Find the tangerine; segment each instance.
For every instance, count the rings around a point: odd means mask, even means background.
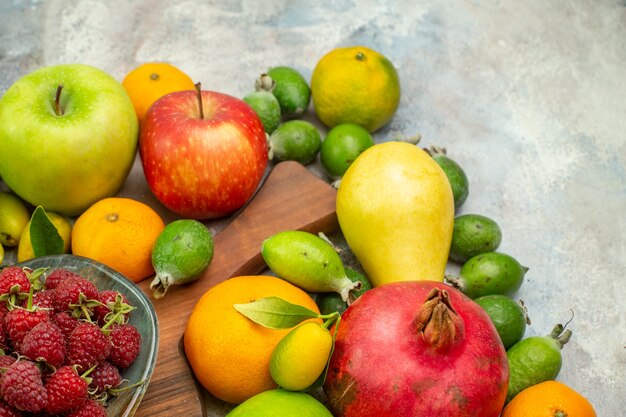
[[[195,86],[193,80],[178,68],[168,63],[146,63],[139,66],[127,74],[122,83],[128,94],[134,106],[140,124],[142,123],[147,111],[153,103],[166,94],[177,91],[190,90],[194,90]]]
[[[113,197],[103,199],[95,203],[79,216],[74,225],[71,236],[72,254],[93,259],[107,265],[120,272],[133,281],[137,282],[155,273],[151,260],[151,252],[157,238],[165,227],[164,221],[152,208],[145,204],[130,198]]]
[[[550,380],[532,386],[521,391],[503,410],[501,417],[596,417],[596,413],[590,402],[583,396],[565,384],[554,380]]]
[[[239,404],[259,393],[278,387],[270,375],[270,360],[273,350],[282,338],[289,333],[290,329],[271,329],[255,323],[233,308],[234,304],[251,302],[261,298],[276,296],[294,304],[300,305],[319,313],[317,306],[308,294],[294,285],[277,277],[262,276],[240,276],[229,279],[209,289],[196,304],[188,321],[184,337],[184,346],[186,355],[197,379],[212,395],[224,401]]]

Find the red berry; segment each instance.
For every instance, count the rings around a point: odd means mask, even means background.
[[[48,403],[48,394],[43,384],[41,374],[38,368],[33,362],[25,360],[20,360],[11,365],[3,377],[0,387],[0,391],[4,400],[8,404],[20,410],[32,412],[38,412],[44,409]]]
[[[13,292],[28,293],[30,289],[31,284],[28,276],[22,268],[15,266],[9,266],[0,271],[0,294],[7,294]],[[19,287],[14,289],[15,285]]]
[[[125,369],[133,363],[137,357],[140,351],[141,336],[137,329],[133,325],[127,324],[114,326],[109,336],[111,340],[112,348],[109,357],[109,361],[114,365],[121,369]]]
[[[44,410],[52,414],[56,414],[72,410],[78,407],[87,399],[88,393],[88,385],[86,381],[80,377],[74,368],[70,366],[63,366],[50,376],[45,385],[48,396],[48,403]]]
[[[7,350],[9,346],[5,327],[4,318],[0,319],[0,349],[4,350],[5,351]]]
[[[36,361],[43,359],[49,364],[56,368],[64,364],[65,356],[65,340],[61,331],[56,325],[49,321],[45,321],[36,325],[31,331],[27,333],[23,340],[21,347],[21,353],[32,360]]]
[[[68,339],[73,330],[80,324],[80,320],[74,317],[72,317],[69,313],[65,312],[60,312],[53,315],[51,319],[57,326],[61,331],[66,339]]]
[[[33,307],[37,307],[40,309],[53,310],[53,295],[52,291],[38,291],[33,294],[32,301],[31,303]],[[28,298],[22,302],[22,307],[26,308],[28,304]]]
[[[79,407],[75,410],[65,416],[68,417],[106,417],[107,415],[106,410],[101,404],[96,401],[92,399],[88,399]]]
[[[16,358],[14,356],[6,355],[0,355],[0,385],[1,387],[2,380],[5,374],[6,370],[16,362]],[[1,417],[1,413],[0,416]]]
[[[81,322],[70,335],[67,345],[67,360],[69,364],[79,366],[80,370],[85,371],[94,365],[98,364],[106,359],[111,351],[111,341],[101,330],[97,325],[89,322]]]
[[[78,274],[63,268],[57,268],[50,272],[47,276],[45,282],[45,289],[51,290],[57,287],[60,283],[68,278],[81,278]]]
[[[97,300],[98,291],[97,287],[89,280],[79,277],[73,277],[64,280],[54,289],[53,304],[56,311],[72,311],[78,308],[80,303],[89,300]]]
[[[91,388],[95,389],[96,394],[100,394],[118,386],[123,382],[118,368],[107,361],[104,361],[97,366],[89,375],[92,379],[91,384]]]
[[[5,322],[5,329],[14,347],[18,350],[26,334],[40,322],[49,320],[49,316],[47,310],[38,309],[30,310],[19,307],[16,307],[7,314],[4,320]]]
[[[8,404],[4,401],[0,399],[0,417],[23,417],[23,414],[18,410]]]
[[[117,324],[122,324],[127,322],[128,316],[133,309],[130,305],[126,296],[118,291],[112,290],[104,290],[99,292],[98,297],[98,301],[104,305],[95,306],[93,310],[94,316],[94,320],[97,320],[100,325],[104,325],[109,320],[115,318]],[[116,312],[121,314],[116,316]]]

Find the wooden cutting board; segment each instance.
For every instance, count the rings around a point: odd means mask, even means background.
[[[330,233],[338,227],[335,211],[336,192],[330,185],[318,178],[297,162],[283,162],[276,165],[257,194],[245,209],[215,237],[214,257],[208,270],[200,279],[188,285],[171,288],[163,299],[156,300],[150,296],[149,279],[139,283],[140,288],[151,298],[158,317],[160,337],[156,366],[146,393],[135,415],[139,417],[168,417],[172,416],[201,417],[205,414],[198,386],[186,362],[180,343],[190,314],[194,306],[203,293],[216,284],[234,276],[259,274],[266,267],[260,253],[262,241],[273,234],[285,230],[301,230]]]

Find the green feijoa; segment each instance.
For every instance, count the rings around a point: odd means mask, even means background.
[[[333,247],[323,239],[311,233],[303,231],[284,231],[272,235],[262,243],[261,254],[268,267],[279,277],[307,291],[318,292],[331,292],[335,291],[340,294],[343,300],[347,301],[350,291],[358,289],[361,284],[350,280],[347,276],[342,261]]]
[[[493,294],[476,298],[474,301],[482,307],[489,316],[495,327],[505,348],[508,349],[523,338],[528,320],[525,309],[521,303],[516,302],[508,296],[497,294]]]
[[[507,352],[510,374],[506,402],[510,401],[513,397],[526,388],[544,381],[553,380],[557,377],[562,365],[562,357],[561,350],[571,337],[572,332],[565,329],[563,325],[557,324],[549,336],[534,336],[523,339],[512,346]]]
[[[281,108],[282,115],[287,118],[293,118],[301,116],[309,108],[311,94],[310,87],[305,78],[296,70],[290,67],[284,66],[279,66],[269,69],[267,74],[274,83],[273,87],[271,91],[277,99]]]
[[[321,145],[321,139],[318,129],[312,124],[306,121],[300,120],[292,120],[279,125],[277,129],[270,135],[269,144],[269,155],[271,159],[276,159],[280,161],[293,160],[303,164],[307,164],[315,160]]]
[[[511,256],[500,252],[488,252],[473,257],[466,262],[461,268],[458,277],[446,275],[446,280],[462,291],[464,294],[473,299],[486,295],[497,294],[510,295],[519,289],[523,282],[524,276],[528,269]]]
[[[195,220],[183,219],[170,222],[158,236],[152,251],[152,263],[156,273],[155,277],[150,285],[154,297],[159,298],[163,297],[171,285],[181,285],[196,280],[208,267],[212,260],[214,252],[214,244],[212,236],[208,229],[201,223]]]
[[[364,275],[353,269],[348,267],[344,267],[347,277],[353,282],[361,282],[360,288],[359,288],[350,292],[348,302],[343,301],[340,295],[336,293],[324,293],[319,295],[318,298],[317,303],[321,313],[325,315],[335,312],[339,312],[341,315],[347,309],[348,305],[359,297],[368,290],[372,289],[371,284]]]
[[[332,128],[328,133],[321,145],[320,154],[320,161],[326,172],[331,178],[336,179],[342,177],[348,168],[359,155],[368,148],[374,145],[374,140],[370,133],[362,127],[354,124],[341,124]]]
[[[459,208],[466,200],[469,194],[469,182],[466,174],[460,165],[446,154],[446,149],[444,148],[432,146],[431,148],[425,149],[442,169],[446,175],[450,183],[453,193],[455,208]]]
[[[249,104],[259,117],[264,127],[266,133],[270,134],[279,126],[281,119],[281,111],[280,106],[275,96],[269,91],[260,90],[251,93],[245,96],[242,100]]]
[[[454,222],[453,233],[450,250],[450,258],[455,261],[462,263],[473,257],[482,253],[495,251],[500,245],[502,238],[501,230],[498,224],[493,220],[485,216],[474,214],[466,214],[455,217]]]

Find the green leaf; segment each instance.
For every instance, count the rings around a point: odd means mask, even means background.
[[[256,323],[269,328],[280,329],[291,328],[308,319],[321,317],[319,314],[302,306],[291,303],[278,297],[265,297],[246,304],[234,304],[233,307],[239,312]]]
[[[35,257],[57,254],[63,253],[64,243],[62,238],[54,225],[47,215],[42,207],[38,206],[34,211],[30,221],[30,233],[31,243]]]

